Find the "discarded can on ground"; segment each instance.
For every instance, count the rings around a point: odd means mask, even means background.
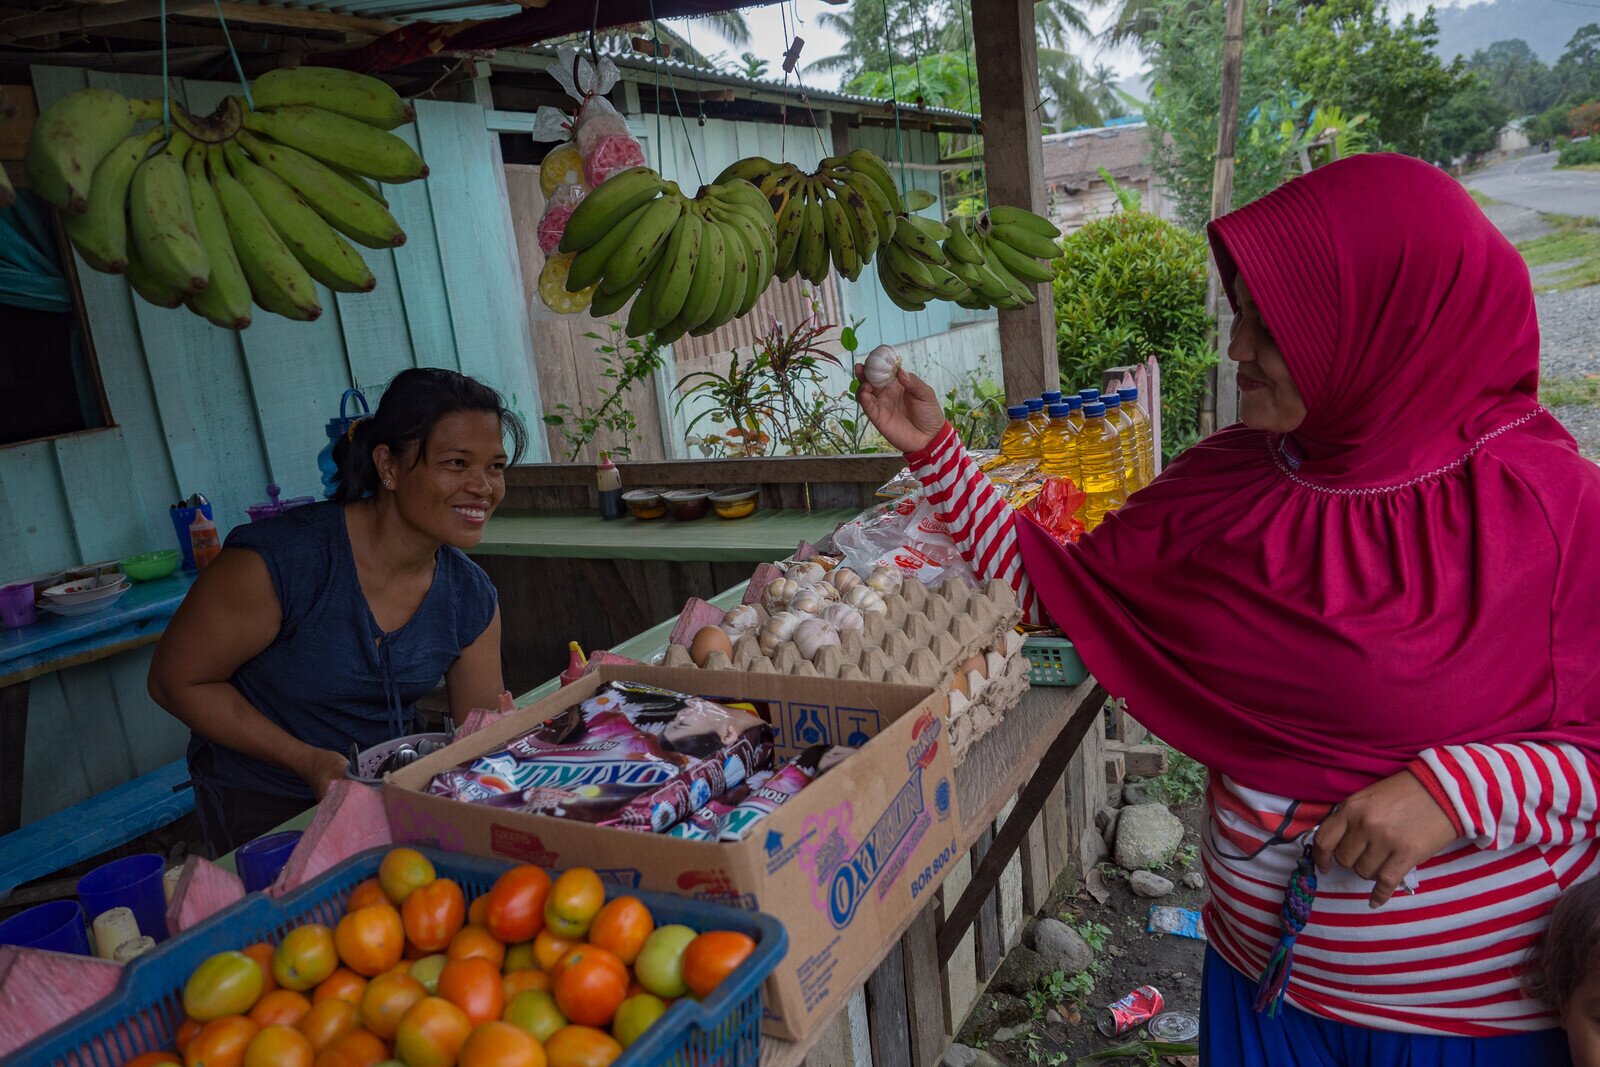
[[[1096,1019],[1098,1029],[1107,1037],[1116,1037],[1132,1031],[1148,1021],[1161,1011],[1164,1003],[1162,995],[1155,987],[1147,985],[1133,990],[1099,1012]]]
[[[1197,1040],[1201,1028],[1198,1019],[1194,1014],[1182,1011],[1170,1011],[1161,1013],[1150,1020],[1147,1027],[1151,1038],[1161,1041],[1174,1042],[1185,1042]]]

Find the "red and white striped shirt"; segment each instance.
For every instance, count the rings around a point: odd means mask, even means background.
[[[1379,909],[1369,907],[1372,883],[1339,866],[1320,878],[1311,920],[1297,939],[1287,1001],[1316,1015],[1378,1029],[1442,1035],[1492,1036],[1554,1027],[1554,1013],[1523,995],[1520,980],[1524,958],[1544,929],[1547,914],[1561,891],[1600,872],[1596,814],[1600,799],[1595,766],[1578,749],[1563,743],[1523,742],[1448,746],[1425,750],[1408,766],[1453,820],[1462,839],[1406,876],[1406,887]],[[1206,916],[1209,940],[1233,967],[1249,976],[1261,975],[1281,933],[1280,911],[1291,874],[1311,833],[1333,807],[1253,790],[1215,772],[1209,774],[1202,856],[1211,891]],[[1048,622],[1021,564],[1013,510],[978,468],[948,424],[926,448],[907,457],[939,519],[947,524],[963,555],[980,575],[1008,580],[1032,623]]]

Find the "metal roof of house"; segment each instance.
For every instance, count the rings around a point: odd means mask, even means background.
[[[1098,171],[1103,168],[1119,179],[1139,179],[1150,173],[1152,144],[1149,126],[1143,122],[1047,135],[1043,139],[1043,173],[1046,184],[1081,188],[1098,178]]]

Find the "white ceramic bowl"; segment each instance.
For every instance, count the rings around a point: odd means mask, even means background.
[[[113,590],[115,595],[84,603],[72,604],[63,603],[59,604],[43,601],[38,603],[39,610],[63,617],[73,617],[87,615],[106,610],[114,606],[131,587],[131,582],[125,587]]]
[[[82,605],[107,600],[113,601],[127,591],[131,584],[122,574],[116,573],[97,578],[91,578],[74,581],[55,586],[44,591],[43,598],[46,604],[58,606]]]

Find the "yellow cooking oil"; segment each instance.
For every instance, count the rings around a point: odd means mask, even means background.
[[[1145,484],[1139,478],[1139,461],[1137,445],[1137,430],[1129,415],[1123,410],[1119,393],[1109,391],[1101,400],[1107,407],[1106,419],[1117,429],[1123,458],[1125,493],[1130,495]]]
[[[1085,430],[1079,439],[1079,455],[1083,478],[1082,487],[1087,496],[1082,518],[1087,530],[1094,530],[1110,511],[1116,510],[1125,500],[1124,466],[1119,435],[1114,425],[1107,421],[1105,403],[1097,401],[1084,405]]]
[[[1076,484],[1081,486],[1082,474],[1079,457],[1078,431],[1071,422],[1071,408],[1067,403],[1057,402],[1047,408],[1049,422],[1042,441],[1042,472],[1048,475],[1070,478]]]
[[[1131,420],[1135,428],[1139,475],[1138,483],[1141,489],[1155,479],[1155,461],[1153,431],[1151,420],[1138,401],[1138,391],[1136,387],[1127,387],[1118,390],[1122,405],[1122,410]]]
[[[1003,431],[1000,442],[1000,455],[1007,461],[1022,461],[1040,458],[1039,444],[1025,403],[1007,407],[1008,422]]]

